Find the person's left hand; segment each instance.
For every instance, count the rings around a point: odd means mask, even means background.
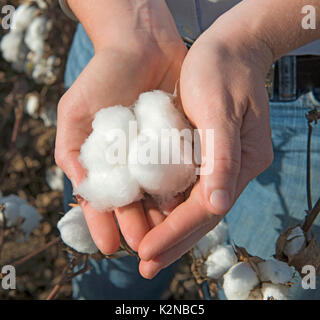
[[[268,167],[273,159],[269,113],[269,107],[268,98],[264,83],[265,75],[272,61],[272,55],[264,43],[249,37],[245,30],[237,36],[231,32],[228,37],[228,25],[223,25],[223,20],[219,22],[223,32],[224,38],[214,36],[220,32],[209,30],[200,37],[192,47],[183,63],[180,81],[180,92],[182,104],[186,115],[197,129],[214,129],[214,158],[206,158],[206,166],[212,164],[213,171],[201,176],[187,200],[175,208],[164,221],[148,232],[139,245],[140,267],[140,273],[146,278],[152,278],[162,269],[174,262],[186,252],[220,221],[229,210],[249,182]],[[202,160],[206,154],[206,141],[202,139]]]

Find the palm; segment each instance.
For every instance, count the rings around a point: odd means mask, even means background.
[[[140,93],[154,89],[159,89],[172,92],[178,79],[185,50],[180,50],[178,55],[156,59],[156,63],[147,62],[130,51],[126,52],[113,50],[106,50],[95,55],[73,85],[62,98],[58,110],[58,127],[56,145],[56,160],[59,166],[63,169],[74,185],[78,185],[86,175],[86,171],[78,161],[81,146],[92,130],[91,126],[95,113],[101,108],[118,104],[127,106],[132,105]],[[149,206],[144,215],[141,203],[136,203],[124,208],[120,208],[115,211],[117,221],[126,240],[133,249],[137,251],[139,243],[148,230],[163,219],[161,213]],[[87,220],[92,236],[100,250],[105,253],[111,253],[117,250],[119,243],[119,234],[116,222],[112,213],[99,212],[92,208],[88,202],[82,201],[81,205]]]

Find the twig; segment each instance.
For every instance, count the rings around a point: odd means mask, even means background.
[[[15,108],[15,120],[11,138],[9,152],[8,150],[9,156],[5,163],[0,176],[0,185],[1,185],[7,171],[9,167],[11,161],[15,155],[17,151],[16,148],[16,142],[19,130],[21,124],[21,120],[23,115],[23,107],[19,106]]]
[[[4,213],[5,207],[4,205],[0,205],[0,215],[2,218],[2,224],[0,230],[0,257],[1,259],[1,255],[5,239],[6,222],[5,211]]]
[[[50,247],[56,244],[60,241],[60,237],[56,237],[58,238],[55,238],[46,244],[42,247],[34,251],[22,258],[13,263],[10,264],[14,266],[15,267],[17,267],[29,260],[35,256],[46,250]]]
[[[312,208],[312,203],[311,184],[311,141],[313,129],[312,125],[310,121],[308,121],[308,134],[307,153],[307,194],[308,210],[310,211]]]
[[[314,207],[311,209],[306,217],[303,225],[302,228],[306,234],[309,231],[313,223],[317,217],[320,211],[320,198],[319,198]]]
[[[59,281],[54,287],[46,299],[47,300],[53,300],[56,296],[59,291],[64,284],[71,280],[75,277],[89,270],[90,268],[88,265],[88,255],[78,255],[80,256],[73,257],[71,261],[69,263],[64,269],[61,277]],[[74,267],[79,264],[82,258],[84,258],[84,267],[78,271],[74,273],[73,272]]]

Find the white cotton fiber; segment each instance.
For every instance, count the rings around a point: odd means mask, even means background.
[[[218,225],[209,232],[202,238],[199,240],[194,249],[194,254],[196,258],[206,258],[212,249],[214,249],[217,245],[222,244],[226,241],[228,234],[228,228],[227,224],[223,221],[221,221]]]
[[[306,239],[303,231],[299,225],[298,227],[294,228],[291,232],[287,239],[286,245],[285,246],[283,252],[286,256],[291,256],[295,255],[301,251],[306,245]]]
[[[18,71],[22,71],[24,67],[24,63],[26,56],[26,51],[25,47],[23,43],[23,36],[21,33],[17,32],[9,32],[4,36],[2,37],[0,46],[2,53],[4,59],[8,62],[15,64],[16,68],[14,68]]]
[[[57,166],[53,166],[46,171],[46,181],[49,186],[52,190],[63,191],[64,187],[64,174],[62,170],[58,167]]]
[[[195,172],[195,167],[192,161],[192,145],[187,142],[191,151],[191,157],[187,155],[184,157],[183,149],[180,149],[180,154],[179,159],[180,163],[174,164],[172,160],[173,156],[172,150],[168,150],[168,153],[164,150],[162,154],[161,145],[161,140],[158,135],[152,134],[140,134],[136,140],[131,144],[130,149],[128,162],[131,175],[135,178],[143,189],[149,194],[166,197],[169,195],[173,197],[182,192],[190,185],[195,182],[196,177]],[[150,149],[150,157],[148,156],[147,149]],[[168,154],[168,158],[164,158],[164,154]],[[169,160],[163,163],[161,159]],[[179,148],[174,150],[178,152]],[[142,155],[140,159],[138,157]]]
[[[158,90],[154,90],[156,91],[142,93],[139,98],[135,106],[135,113],[138,123],[139,127],[139,131],[142,132],[147,129],[150,129],[158,132],[162,129],[166,129],[177,128],[178,130],[182,130],[186,128],[190,128],[190,126],[186,119],[182,114],[175,106],[173,102],[173,97],[165,92]]]
[[[231,266],[236,263],[237,263],[237,258],[231,245],[224,246],[218,245],[217,247],[212,250],[205,262],[205,267],[207,276],[210,278],[215,279],[219,279],[222,275],[226,273]]]
[[[279,284],[278,285],[270,283],[263,283],[262,286],[261,291],[263,296],[263,300],[288,300],[290,288],[287,286]]]
[[[87,169],[87,177],[80,185],[76,191],[94,207],[100,210],[108,210],[112,208],[127,205],[140,199],[145,191],[159,199],[165,199],[169,200],[179,193],[185,191],[196,179],[196,171],[193,161],[192,142],[192,131],[189,132],[190,136],[185,139],[184,143],[180,143],[184,138],[176,134],[178,144],[173,148],[170,143],[170,137],[163,143],[160,129],[184,128],[189,129],[190,127],[182,113],[175,109],[172,96],[159,90],[141,94],[134,108],[128,108],[119,105],[102,109],[96,113],[92,126],[93,130],[81,148],[79,160],[83,167]]]
[[[228,271],[224,276],[223,288],[226,296],[228,300],[246,300],[249,296],[251,291],[259,284],[259,280],[256,274],[249,264],[245,262],[240,262],[231,267]]]
[[[127,166],[117,166],[109,168],[106,172],[98,171],[90,171],[87,178],[82,182],[76,190],[76,193],[83,197],[84,199],[88,200],[93,207],[98,210],[110,210],[116,207],[121,207],[141,199],[142,195],[140,191],[140,188],[136,180],[132,178],[129,174]]]
[[[28,237],[32,231],[38,227],[39,223],[42,218],[35,208],[31,206],[23,199],[15,195],[11,195],[4,197],[0,198],[0,204],[4,204],[5,208],[5,212],[4,210],[6,220],[6,224],[9,228],[15,225],[20,217],[24,218],[24,222],[20,225],[20,229],[24,232],[26,238]],[[0,222],[2,220],[0,216]]]
[[[284,284],[289,282],[292,280],[294,273],[294,269],[287,264],[287,263],[277,260],[272,260],[270,259],[259,263],[258,266],[260,272],[260,276],[262,281],[270,281],[275,284]]]
[[[24,218],[24,221],[20,227],[24,232],[26,236],[29,236],[32,231],[38,227],[39,223],[42,218],[39,214],[35,208],[26,203],[27,204],[22,204],[20,207],[19,213],[20,217]]]
[[[52,26],[52,22],[44,16],[37,16],[31,23],[28,27],[24,39],[24,41],[30,50],[34,52],[36,59],[35,57],[36,62],[40,62],[43,56],[45,48],[45,41],[47,38],[50,30]],[[44,65],[39,64],[37,73],[40,74],[40,65],[44,69],[46,69]],[[37,79],[36,75],[33,74],[33,79]],[[32,72],[35,73],[35,71]]]
[[[79,205],[68,211],[59,221],[57,225],[61,235],[61,238],[65,244],[77,251],[81,253],[85,253],[90,254],[96,253],[98,250],[91,236],[83,213]]]
[[[16,9],[12,18],[11,30],[15,32],[24,32],[32,21],[34,19],[37,8],[33,7],[26,3],[23,3]]]

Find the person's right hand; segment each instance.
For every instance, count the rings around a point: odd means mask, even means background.
[[[133,104],[141,92],[159,89],[173,93],[177,81],[179,77],[182,63],[186,53],[186,48],[177,31],[173,20],[166,6],[163,5],[164,1],[152,1],[150,5],[153,17],[152,22],[146,20],[146,26],[140,21],[139,28],[120,34],[122,38],[119,38],[119,23],[115,24],[113,34],[109,23],[105,43],[94,43],[96,52],[93,58],[61,100],[58,107],[58,120],[55,155],[56,163],[66,174],[74,186],[77,186],[86,175],[86,171],[80,164],[78,160],[81,146],[92,131],[91,124],[97,111],[101,108],[120,104],[128,106]],[[144,215],[142,204],[138,202],[123,208],[115,210],[117,221],[124,237],[131,248],[136,251],[142,238],[153,226],[163,220],[164,216],[157,210],[149,208]],[[111,254],[119,248],[119,235],[117,223],[112,212],[100,212],[92,208],[87,201],[81,201],[81,206],[85,215],[92,237],[98,248],[105,254]],[[129,15],[133,15],[133,19],[137,18],[138,10]],[[130,20],[124,21],[130,28]],[[142,14],[147,19],[148,15]],[[154,9],[152,3],[156,3]]]

